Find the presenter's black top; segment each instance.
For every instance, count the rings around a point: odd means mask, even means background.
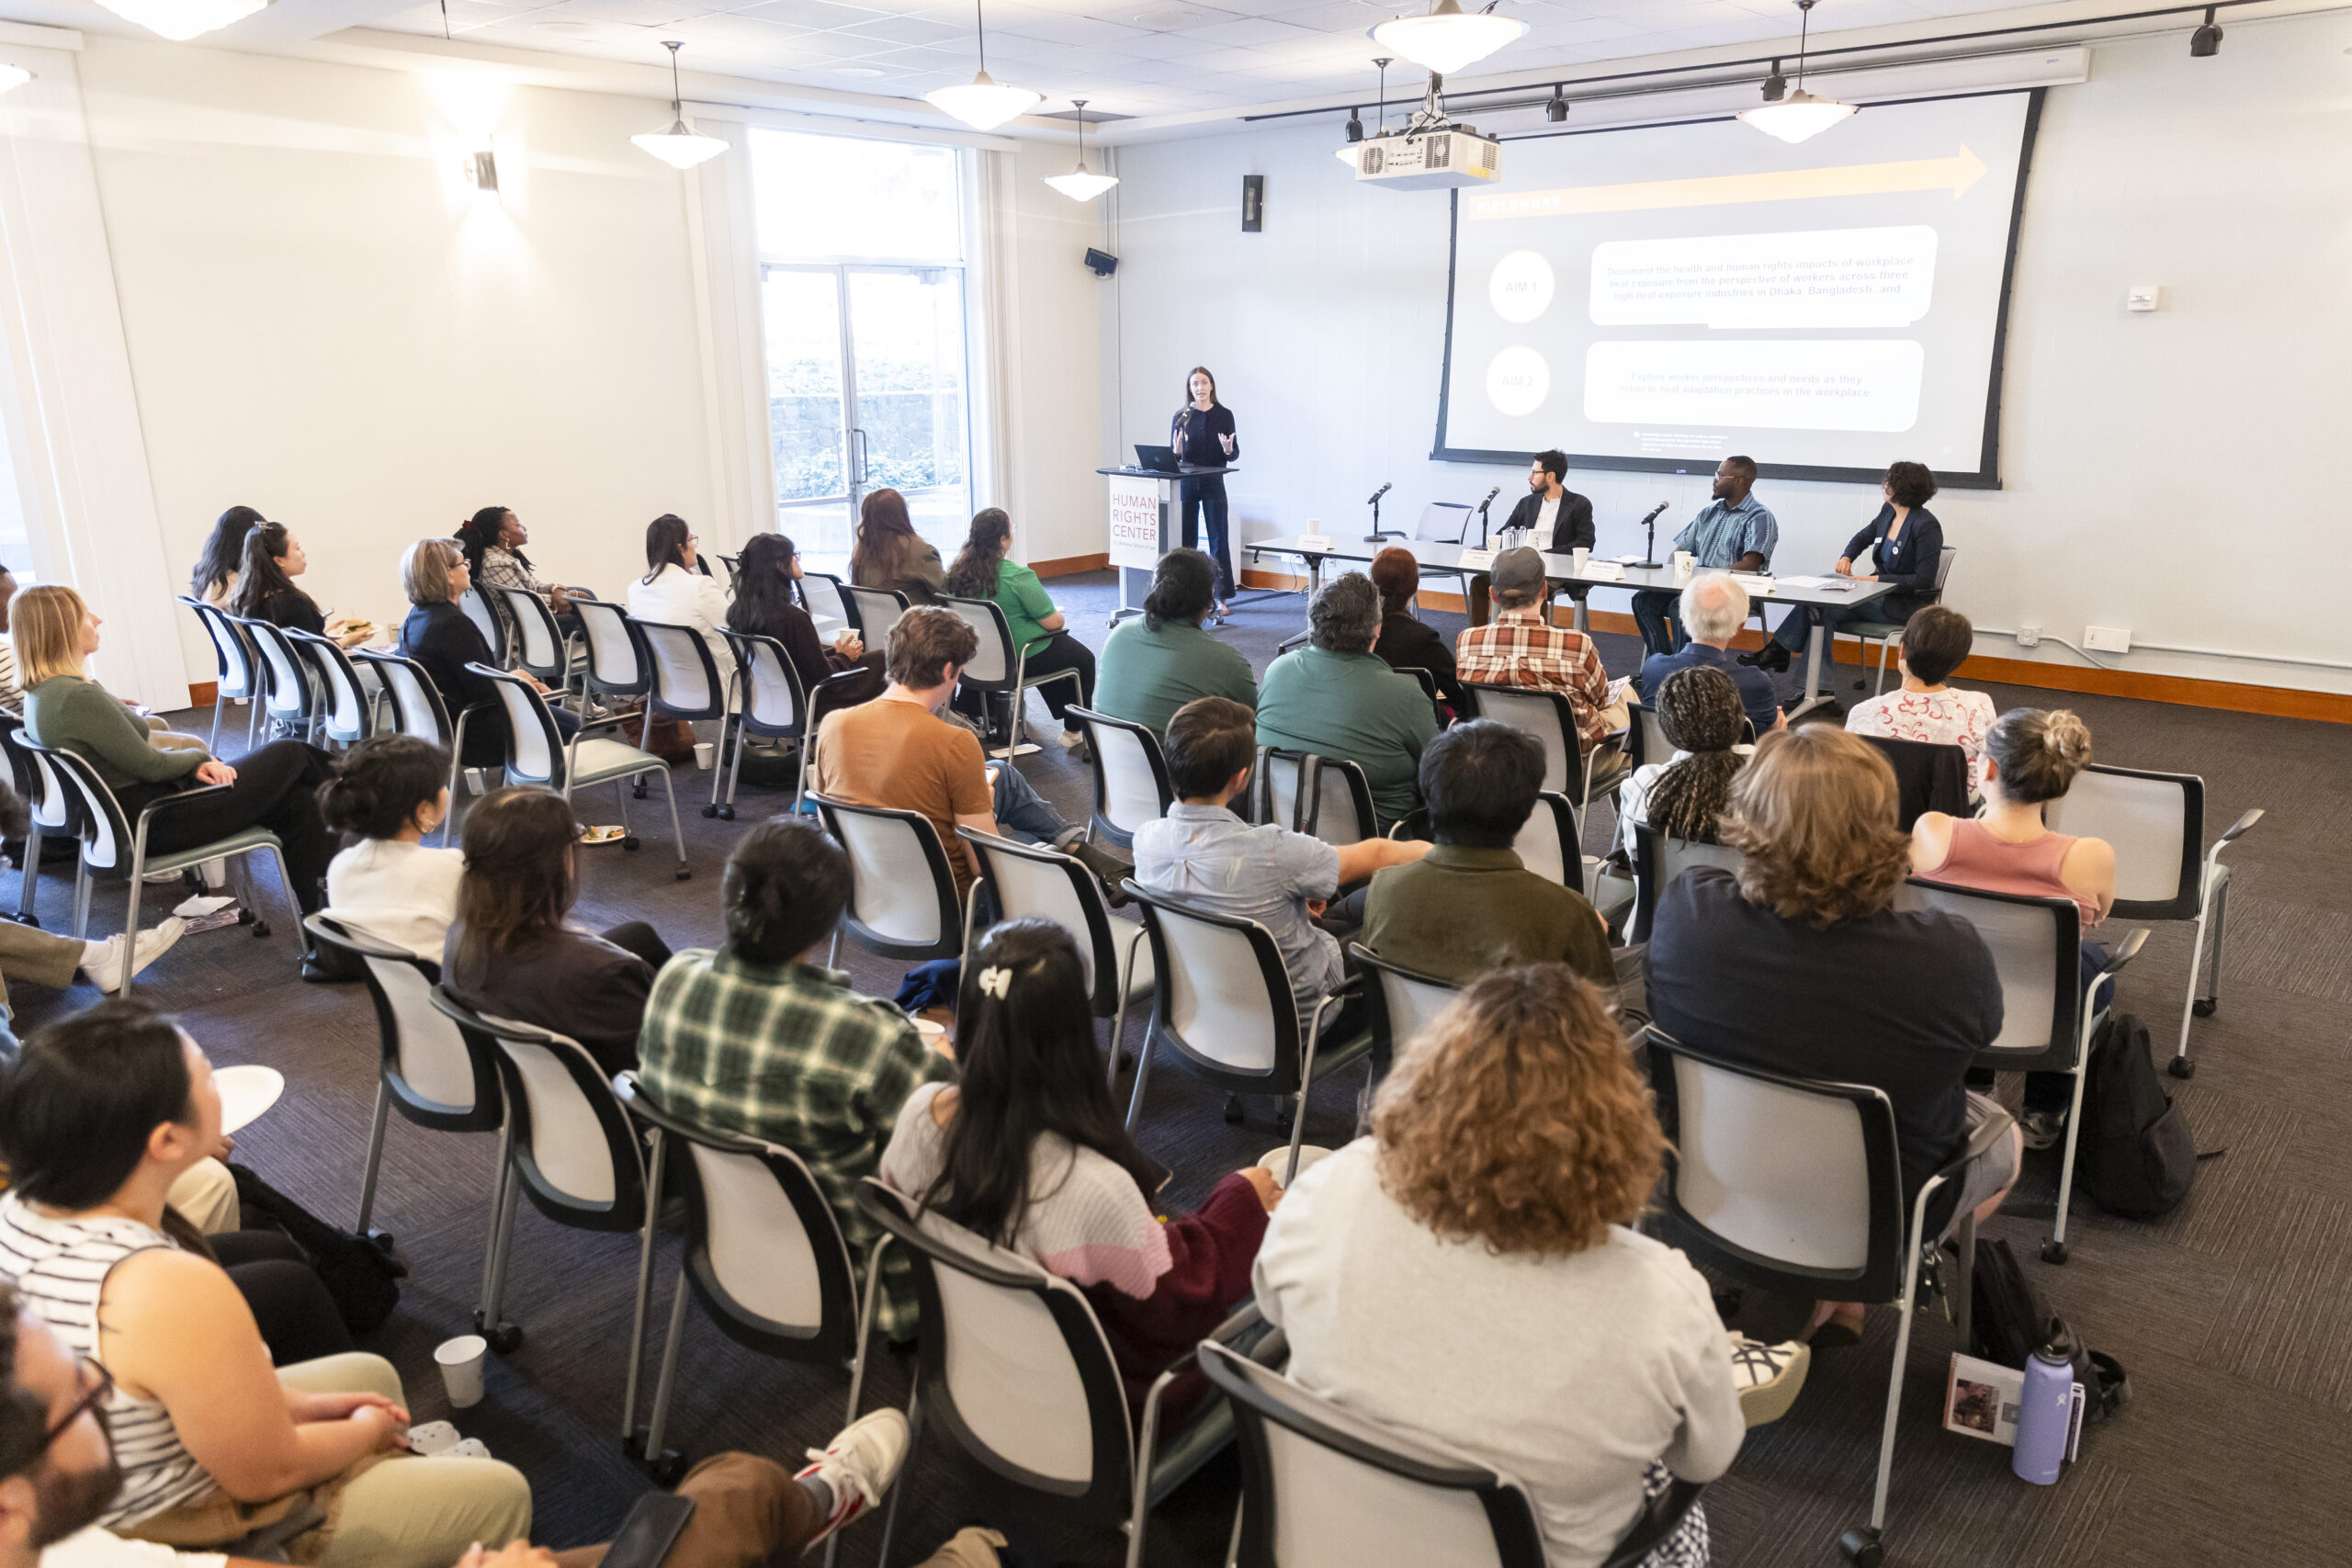
[[[1923,593],[1934,591],[1943,540],[1939,521],[1924,507],[1912,507],[1900,536],[1889,545],[1885,538],[1894,520],[1894,505],[1885,502],[1871,524],[1855,535],[1847,547],[1844,554],[1860,566],[1866,548],[1871,551],[1871,570],[1878,579],[1906,592]]]
[[[1591,500],[1565,488],[1554,519],[1553,530],[1549,542],[1534,547],[1548,553],[1565,555],[1576,547],[1593,548],[1597,538]],[[1540,492],[1532,491],[1518,502],[1506,523],[1506,528],[1534,529],[1538,525],[1545,497]]]
[[[1204,412],[1188,403],[1175,415],[1171,423],[1171,445],[1180,462],[1197,467],[1225,467],[1238,457],[1238,440],[1233,453],[1227,453],[1219,437],[1236,434],[1236,424],[1231,410],[1220,403]]]

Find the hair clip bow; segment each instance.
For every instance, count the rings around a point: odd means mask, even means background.
[[[978,976],[979,990],[985,995],[991,996],[1001,1000],[1007,997],[1012,977],[1011,970],[1001,966],[991,966],[983,970]]]

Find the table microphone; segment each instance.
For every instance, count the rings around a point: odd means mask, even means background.
[[[1366,504],[1374,504],[1393,488],[1393,482],[1385,482],[1368,500]]]
[[[1372,531],[1363,537],[1367,542],[1376,542],[1385,537],[1406,537],[1402,533],[1394,531],[1384,532],[1380,527],[1379,512],[1379,503],[1382,498],[1393,489],[1393,482],[1385,482],[1368,500],[1367,504],[1373,508],[1373,519]]]
[[[1645,548],[1645,556],[1649,558],[1636,564],[1648,569],[1657,569],[1661,563],[1655,558],[1655,521],[1668,506],[1670,502],[1659,502],[1639,524],[1647,530]]]
[[[1499,493],[1499,485],[1490,489],[1489,494],[1478,504],[1477,510],[1481,524],[1481,549],[1487,547],[1489,521],[1488,512],[1491,502]]]

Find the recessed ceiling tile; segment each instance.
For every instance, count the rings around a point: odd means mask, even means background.
[[[1148,29],[1080,16],[1023,23],[1018,27],[1003,28],[1002,32],[1051,42],[1100,47],[1114,47],[1151,37]]]
[[[1187,35],[1230,46],[1243,46],[1295,40],[1310,35],[1313,30],[1285,22],[1252,17],[1238,21],[1187,29]]]
[[[832,0],[763,0],[760,5],[729,8],[732,14],[757,20],[781,22],[813,29],[830,29],[876,19],[887,13],[875,8],[836,3]]]
[[[560,20],[616,23],[644,27],[657,27],[695,16],[708,14],[714,8],[701,0],[566,0],[563,4],[529,14],[533,23]]]
[[[910,16],[886,16],[870,20],[854,23],[835,30],[850,36],[867,37],[904,45],[926,45],[971,35],[970,28],[957,28],[945,24]]]
[[[758,20],[741,14],[714,13],[675,23],[673,31],[682,39],[732,45],[769,46],[803,35],[811,29],[785,23]],[[686,52],[689,62],[695,51],[690,48]]]

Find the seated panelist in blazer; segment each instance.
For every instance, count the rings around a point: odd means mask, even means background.
[[[1860,604],[1804,607],[1785,617],[1771,641],[1757,652],[1740,655],[1739,662],[1772,671],[1787,671],[1793,656],[1805,649],[1812,618],[1818,618],[1833,639],[1841,625],[1857,620],[1900,625],[1933,599],[1944,540],[1939,520],[1925,505],[1939,491],[1933,473],[1923,464],[1901,460],[1890,466],[1883,484],[1883,503],[1872,521],[1852,537],[1834,569],[1837,573],[1861,581],[1883,581],[1894,584],[1896,591]]]
[[[1548,449],[1533,457],[1528,477],[1529,492],[1516,503],[1504,525],[1505,531],[1526,530],[1523,542],[1541,552],[1567,556],[1576,547],[1592,548],[1597,541],[1591,500],[1566,489],[1563,482],[1567,462],[1564,453]],[[1481,573],[1470,579],[1469,616],[1472,626],[1485,625],[1489,617],[1489,577]],[[1581,603],[1589,590],[1583,584],[1571,584],[1568,591],[1572,598]]]

